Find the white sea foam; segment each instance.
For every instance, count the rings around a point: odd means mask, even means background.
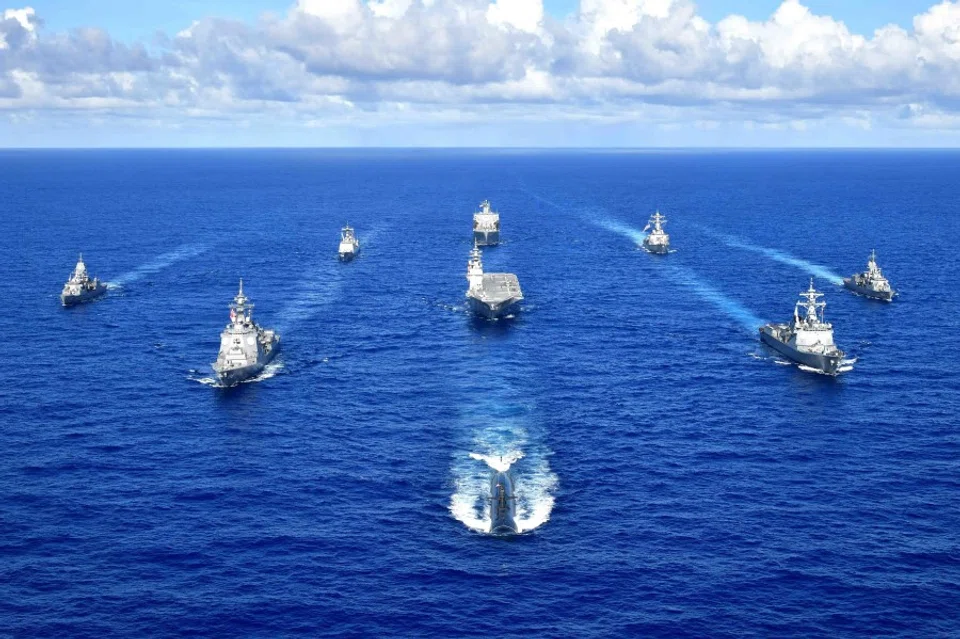
[[[167,268],[180,261],[196,257],[208,250],[209,246],[198,244],[186,244],[173,251],[164,254],[128,272],[123,274],[107,283],[108,289],[115,289],[139,280]]]
[[[607,230],[632,240],[638,246],[642,246],[644,240],[648,234],[644,231],[622,223],[616,220],[608,218],[600,218],[598,219],[591,219],[591,222]]]
[[[455,489],[450,502],[450,514],[472,530],[485,533],[490,531],[489,494],[491,472],[511,472],[516,500],[516,522],[520,532],[528,532],[548,521],[554,505],[554,492],[559,480],[548,464],[549,451],[541,444],[532,442],[523,424],[524,416],[508,410],[500,414],[486,415],[490,426],[475,431],[471,448],[482,452],[456,453],[452,469]]]
[[[282,362],[275,360],[265,366],[263,370],[257,375],[241,382],[241,384],[256,383],[267,380],[277,375],[283,368]],[[199,377],[199,371],[193,369],[187,379],[197,382],[201,384],[217,388],[225,388],[215,377]]]
[[[712,304],[737,322],[752,334],[761,326],[766,323],[741,304],[707,283],[693,271],[675,263],[664,264],[664,270],[672,276],[674,280],[695,293],[702,299]]]
[[[799,269],[811,275],[825,279],[836,285],[843,285],[843,278],[826,267],[794,256],[780,250],[757,245],[735,236],[717,232],[705,227],[699,226],[704,232],[722,241],[732,248],[747,250],[763,255],[773,260]]]

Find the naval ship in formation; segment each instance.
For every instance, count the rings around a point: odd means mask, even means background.
[[[520,532],[516,519],[516,498],[514,494],[513,483],[509,472],[494,471],[491,476],[489,504],[490,516],[490,533],[496,535],[508,535]]]
[[[344,262],[352,260],[356,256],[360,249],[360,244],[354,233],[354,229],[347,225],[341,230],[341,240],[339,246],[339,259]]]
[[[767,324],[759,328],[761,341],[793,361],[828,375],[837,375],[853,368],[844,360],[845,354],[835,345],[832,325],[824,320],[823,313],[826,303],[818,300],[824,295],[816,291],[811,277],[809,290],[800,293],[801,300],[796,303],[793,318],[789,324]],[[801,309],[805,312],[801,318]]]
[[[74,270],[62,290],[60,297],[63,306],[68,307],[95,299],[106,293],[107,289],[106,285],[97,278],[90,279],[81,253]]]
[[[874,249],[869,257],[867,265],[867,271],[843,279],[844,286],[848,289],[866,297],[887,301],[891,301],[896,294],[886,277],[884,277],[880,268],[877,264]]]
[[[495,319],[506,315],[524,299],[517,276],[511,273],[484,273],[479,247],[475,244],[471,252],[467,267],[468,288],[466,295],[471,311],[477,315],[491,319]]]
[[[648,252],[656,254],[667,254],[669,250],[669,236],[663,229],[663,224],[668,220],[657,210],[643,230],[645,232],[650,231],[643,241],[643,246]]]
[[[493,246],[499,244],[500,238],[500,224],[499,213],[491,211],[491,206],[489,200],[484,200],[480,205],[480,211],[475,213],[473,217],[473,225],[474,241],[477,246]]]
[[[230,322],[221,334],[221,344],[217,359],[212,365],[213,370],[222,386],[232,386],[259,374],[278,352],[280,344],[280,336],[272,330],[262,328],[251,319],[254,306],[243,293],[243,282],[241,278],[238,293],[230,305]]]

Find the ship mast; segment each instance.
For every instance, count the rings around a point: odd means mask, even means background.
[[[808,290],[800,293],[800,297],[805,298],[806,301],[798,301],[795,308],[795,320],[800,323],[799,312],[801,308],[805,308],[805,315],[803,321],[809,325],[817,325],[823,323],[823,313],[826,303],[818,300],[825,295],[816,291],[813,284],[813,277],[810,281],[810,286]]]
[[[235,322],[241,321],[244,322],[250,322],[254,304],[250,302],[248,297],[243,292],[243,281],[241,277],[239,284],[239,290],[233,301],[230,305],[231,313],[231,319]]]

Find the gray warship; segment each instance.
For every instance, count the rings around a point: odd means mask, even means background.
[[[845,354],[834,343],[832,324],[824,322],[823,313],[826,303],[818,300],[824,295],[816,291],[811,277],[809,290],[800,293],[801,300],[796,303],[792,321],[788,324],[767,324],[759,328],[761,341],[791,360],[816,371],[830,375],[837,375],[852,369],[851,362],[844,360]],[[804,317],[800,315],[801,308],[804,312]]]
[[[500,239],[500,226],[499,213],[491,211],[490,201],[484,200],[480,205],[480,211],[475,213],[473,217],[474,243],[478,246],[493,246],[498,244]]]
[[[251,319],[254,306],[243,293],[243,283],[241,278],[238,293],[230,307],[230,322],[221,334],[221,342],[219,354],[212,367],[220,383],[224,386],[232,386],[259,374],[278,352],[281,338],[272,330],[262,328]]]
[[[877,264],[874,249],[868,260],[867,271],[855,274],[851,277],[843,279],[844,286],[854,292],[867,297],[890,302],[896,294],[886,277],[884,277],[880,268]]]
[[[664,231],[662,225],[668,220],[657,210],[643,230],[645,232],[650,231],[643,241],[643,246],[648,252],[656,254],[667,254],[669,250],[669,235]]]
[[[476,314],[490,319],[494,319],[506,315],[524,298],[516,275],[509,273],[484,273],[479,247],[475,244],[471,252],[466,275],[469,284],[466,296],[471,310]]]
[[[341,240],[339,246],[339,259],[342,261],[350,261],[356,256],[360,249],[360,245],[354,233],[354,229],[347,225],[341,230]]]
[[[90,279],[81,254],[74,270],[65,284],[61,293],[60,298],[63,306],[68,307],[95,299],[106,293],[107,289],[106,285],[97,278]]]

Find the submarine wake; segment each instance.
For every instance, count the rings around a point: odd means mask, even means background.
[[[699,226],[702,231],[720,240],[732,248],[748,250],[767,257],[773,260],[799,269],[811,275],[825,279],[836,285],[843,285],[843,278],[826,267],[798,258],[783,251],[753,244],[735,236],[717,232],[705,227]]]
[[[750,310],[712,286],[706,283],[695,273],[691,270],[678,264],[670,263],[664,265],[665,270],[670,273],[673,279],[682,286],[694,292],[698,297],[712,304],[728,316],[736,321],[752,335],[756,332],[758,328],[768,322],[754,315]]]
[[[459,451],[455,456],[452,469],[454,488],[449,507],[451,515],[471,530],[487,534],[495,533],[492,515],[494,500],[491,494],[491,483],[497,484],[502,473],[511,481],[512,518],[515,524],[513,532],[522,533],[532,531],[548,521],[554,505],[554,493],[559,480],[548,464],[550,451],[530,441],[526,429],[511,419],[492,416],[493,426],[476,433],[472,445],[473,451]]]
[[[209,246],[198,244],[186,244],[173,251],[163,254],[147,263],[119,276],[107,283],[108,289],[115,289],[137,281],[169,267],[178,262],[196,257],[208,250]]]

